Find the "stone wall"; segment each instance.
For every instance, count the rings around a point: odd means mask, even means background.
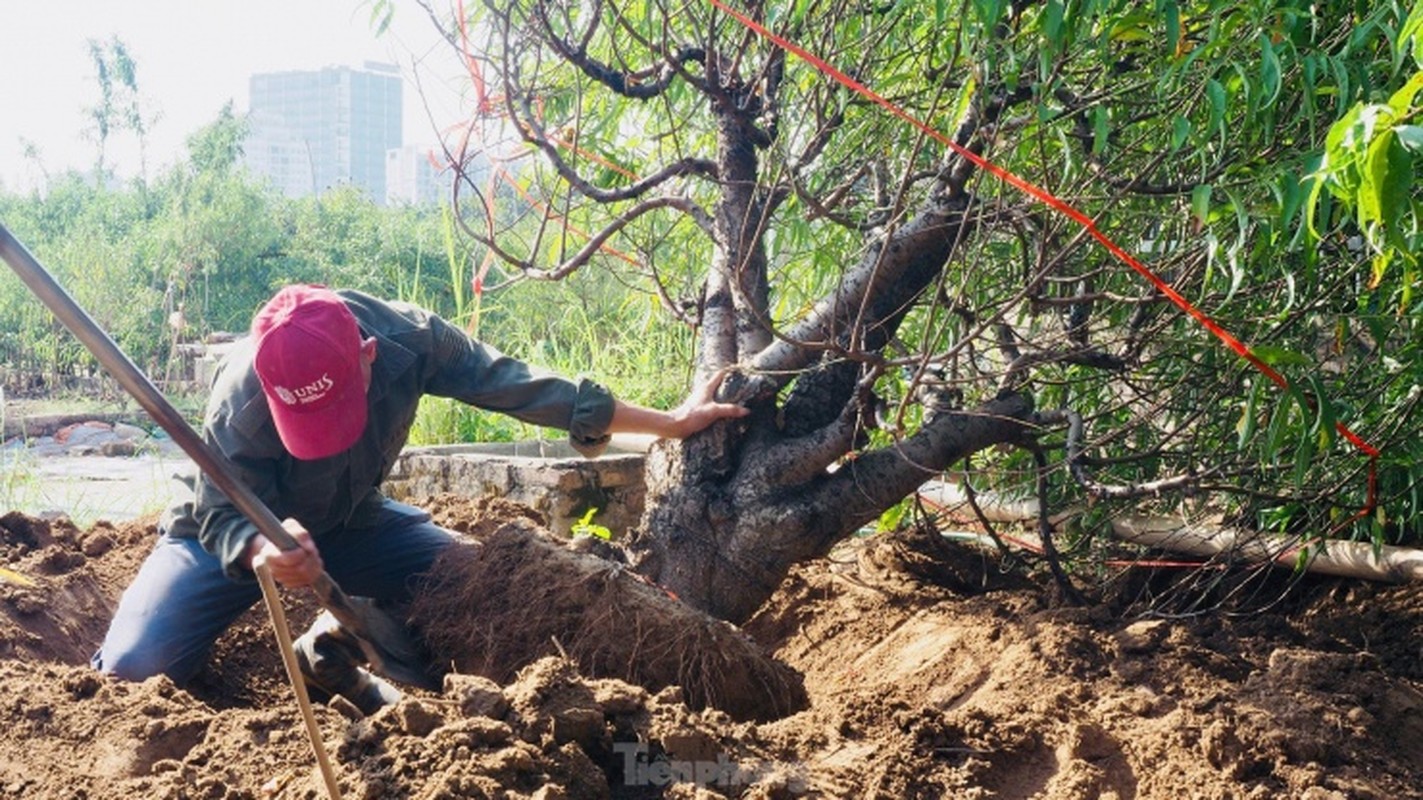
[[[532,442],[497,444],[453,445],[406,449],[398,459],[382,490],[392,499],[417,502],[422,498],[448,491],[470,497],[499,496],[531,506],[547,516],[552,529],[565,534],[591,507],[598,510],[592,521],[621,535],[640,520],[645,498],[644,453],[610,447],[604,455],[591,459],[582,457],[565,442]]]

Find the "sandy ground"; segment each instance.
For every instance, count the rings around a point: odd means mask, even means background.
[[[82,525],[101,520],[123,522],[167,508],[187,488],[173,477],[178,470],[187,468],[191,463],[184,457],[147,454],[129,457],[79,456],[47,456],[40,458],[13,455],[2,463],[12,476],[6,483],[10,509],[34,515],[65,513]]]
[[[499,667],[507,679],[457,673],[438,693],[411,689],[400,703],[366,718],[339,702],[315,709],[344,796],[360,798],[772,798],[811,797],[1064,799],[1247,798],[1423,798],[1423,589],[1310,578],[1292,584],[1272,573],[1192,588],[1215,594],[1212,613],[1142,614],[1168,596],[1183,581],[1176,572],[1126,576],[1114,595],[1087,609],[1064,606],[1044,585],[999,574],[987,555],[954,547],[926,559],[911,537],[877,537],[845,544],[828,559],[799,567],[745,631],[765,650],[802,675],[810,705],[778,720],[740,721],[713,707],[695,710],[676,687],[656,689],[588,675],[572,662],[537,651]],[[325,795],[264,619],[253,614],[226,635],[196,683],[179,688],[163,677],[132,685],[99,677],[85,666],[116,598],[152,543],[152,518],[80,528],[11,512],[0,523],[0,703],[0,798],[313,798]],[[490,513],[454,498],[436,502],[442,524],[469,527],[473,515]],[[292,597],[294,623],[310,619],[310,605]]]

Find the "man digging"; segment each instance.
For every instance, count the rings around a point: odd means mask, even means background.
[[[198,673],[218,636],[262,595],[252,569],[264,563],[278,582],[290,588],[308,586],[325,570],[346,591],[396,609],[410,600],[419,579],[454,538],[420,509],[386,499],[378,489],[405,444],[422,395],[449,397],[534,424],[568,430],[573,445],[587,455],[597,454],[614,432],[637,432],[682,439],[721,419],[745,416],[745,407],[713,401],[716,381],[698,387],[680,407],[668,412],[617,401],[599,384],[542,373],[471,338],[440,317],[407,304],[383,301],[357,292],[297,284],[283,289],[256,314],[249,336],[218,366],[206,410],[203,437],[232,463],[236,475],[272,510],[301,546],[284,552],[262,535],[203,474],[192,477],[193,495],[161,516],[158,541],[122,599],[92,666],[105,673],[137,682],[162,672],[180,684]],[[364,668],[360,646],[327,612],[294,644],[306,683],[323,694],[343,696],[367,714],[400,697],[396,688]]]

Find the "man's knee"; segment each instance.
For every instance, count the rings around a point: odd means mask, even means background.
[[[153,650],[139,647],[115,648],[106,646],[95,653],[91,660],[91,665],[101,673],[129,681],[140,682],[156,675],[169,672],[171,667],[170,660]]]
[[[113,622],[103,642],[91,659],[91,665],[101,673],[129,681],[139,682],[163,673],[177,683],[183,683],[195,676],[206,660],[212,641],[204,636],[194,636],[191,631],[170,626],[137,624],[120,617]]]
[[[224,576],[220,563],[192,540],[167,538],[161,538],[133,581],[123,594],[103,642],[90,663],[100,672],[127,680],[141,681],[162,673],[180,683],[192,678],[201,669],[214,642],[228,626],[261,596],[257,585],[233,583]]]

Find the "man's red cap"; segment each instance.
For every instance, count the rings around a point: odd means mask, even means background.
[[[291,285],[278,292],[255,316],[251,331],[256,343],[255,368],[261,382],[276,428],[286,449],[299,460],[314,460],[333,456],[350,448],[359,438],[367,422],[366,385],[360,362],[362,337],[354,316],[337,294],[320,285]]]

